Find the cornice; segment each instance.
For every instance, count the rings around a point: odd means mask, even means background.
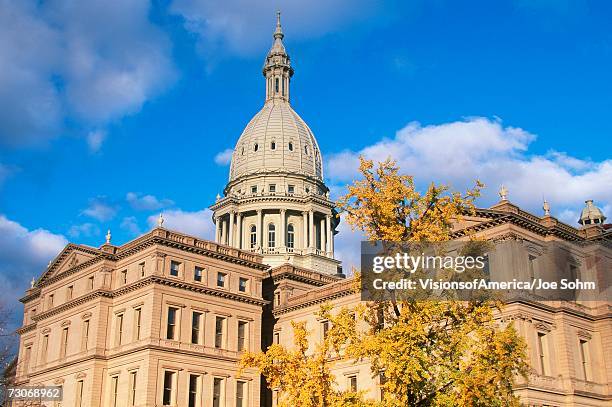
[[[277,317],[295,310],[306,308],[318,304],[344,297],[357,294],[354,288],[354,282],[353,277],[349,279],[345,279],[307,292],[298,296],[289,298],[288,304],[273,310],[273,315]]]

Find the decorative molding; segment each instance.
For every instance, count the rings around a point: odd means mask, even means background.
[[[70,320],[66,320],[61,323],[61,327],[66,327],[71,325],[71,321]]]
[[[92,313],[90,312],[86,312],[81,315],[82,320],[83,319],[87,319],[92,317]]]

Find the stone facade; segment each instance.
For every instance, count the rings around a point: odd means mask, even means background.
[[[21,299],[25,308],[15,380],[18,385],[61,385],[65,394],[61,406],[175,406],[200,407],[235,406],[273,406],[276,397],[262,385],[262,379],[252,368],[239,373],[237,363],[243,351],[266,349],[272,342],[292,344],[290,320],[306,320],[314,344],[320,337],[325,323],[314,316],[322,303],[330,301],[338,307],[355,305],[360,298],[352,289],[354,280],[346,279],[333,253],[338,218],[323,179],[322,158],[313,133],[289,104],[290,80],[293,73],[279,20],[263,71],[266,87],[265,105],[246,127],[234,150],[228,185],[212,206],[216,226],[215,243],[162,228],[163,221],[147,234],[118,247],[108,241],[98,248],[69,243]],[[515,390],[529,406],[609,406],[612,401],[612,312],[611,302],[542,302],[516,301],[508,304],[499,321],[513,321],[529,345],[529,356],[534,368],[528,382],[519,382]],[[586,272],[586,264],[595,261],[595,277],[609,285],[612,261],[612,230],[592,203],[582,217],[580,230],[552,218],[547,204],[543,218],[529,213],[508,202],[505,188],[500,202],[455,225],[455,239],[464,239],[470,231],[494,241],[505,240],[519,242],[523,248],[507,264],[519,273],[530,273],[530,262],[544,243],[554,241],[575,243],[576,272]],[[379,398],[378,378],[373,378],[368,363],[339,362],[334,369],[339,386],[363,389],[368,397]]]

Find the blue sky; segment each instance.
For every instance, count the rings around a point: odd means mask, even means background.
[[[612,217],[612,80],[612,6],[607,1],[375,1],[356,0],[266,1],[228,0],[221,2],[186,0],[164,1],[13,1],[0,0],[0,197],[0,282],[14,290],[16,296],[67,241],[100,246],[109,227],[115,243],[123,243],[150,229],[151,219],[164,210],[168,227],[210,237],[210,213],[205,209],[226,184],[228,169],[221,152],[233,146],[250,117],[262,106],[264,93],[261,65],[271,42],[276,8],[282,9],[286,45],[296,72],[292,84],[292,104],[314,131],[326,160],[326,180],[336,194],[354,177],[356,157],[361,153],[375,159],[396,158],[404,169],[423,182],[435,180],[462,190],[479,177],[490,187],[480,203],[487,207],[497,200],[496,192],[501,182],[509,186],[511,200],[539,215],[543,197],[550,200],[553,214],[573,225],[585,199],[592,198]],[[343,227],[337,245],[341,257],[349,263],[358,237]]]

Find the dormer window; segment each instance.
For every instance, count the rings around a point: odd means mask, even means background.
[[[254,145],[254,151],[257,152],[258,150],[258,145],[256,142]]]
[[[273,140],[271,143],[271,149],[274,150],[276,149],[276,144]]]
[[[294,143],[290,142],[289,141],[288,146],[289,151],[293,151],[293,144]]]
[[[244,155],[245,150],[243,146],[241,149],[241,155]]]
[[[306,155],[308,155],[309,151],[308,153],[308,146],[305,146],[304,149]]]

